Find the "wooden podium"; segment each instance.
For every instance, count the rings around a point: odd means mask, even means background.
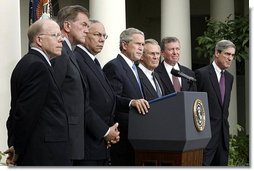
[[[205,148],[211,137],[209,114],[207,98],[207,94],[204,92],[178,92],[150,101],[150,111],[145,115],[141,115],[137,113],[136,109],[131,109],[129,115],[129,125],[128,130],[129,132],[128,137],[130,142],[135,150],[135,164],[139,166],[197,166],[202,165],[203,155],[203,148]]]

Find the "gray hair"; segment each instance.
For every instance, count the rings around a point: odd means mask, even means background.
[[[229,40],[220,40],[220,41],[216,43],[215,50],[215,51],[222,52],[224,50],[228,48],[232,48],[236,49],[236,47],[234,43],[233,43]]]
[[[146,39],[145,42],[145,44],[153,44],[158,45],[158,42],[154,39]]]
[[[89,20],[91,24],[97,23],[101,23],[99,20],[91,19]]]
[[[47,29],[47,22],[48,22],[52,21],[56,23],[53,19],[48,18],[46,19],[41,19],[36,21],[32,24],[30,26],[27,33],[28,38],[30,47],[34,42],[35,40],[35,37],[41,33],[43,31]]]
[[[64,25],[64,22],[67,21],[75,21],[78,14],[81,13],[85,14],[89,19],[89,11],[84,7],[80,5],[73,5],[71,6],[66,6],[59,10],[59,12],[58,12],[56,20],[60,27],[60,29],[62,29]]]
[[[120,34],[120,48],[121,52],[123,48],[122,47],[122,43],[124,42],[128,43],[128,42],[132,41],[132,35],[135,34],[139,34],[143,36],[144,36],[144,33],[141,31],[135,28],[129,28],[125,30]]]
[[[161,48],[162,52],[165,48],[165,44],[173,42],[178,42],[180,45],[180,42],[178,38],[174,37],[166,37],[162,39],[160,46],[161,46]]]

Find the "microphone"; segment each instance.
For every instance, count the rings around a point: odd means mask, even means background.
[[[182,72],[178,70],[176,70],[173,68],[172,67],[171,74],[177,77],[181,77],[187,79],[189,81],[196,82],[196,79],[190,76],[189,76]]]

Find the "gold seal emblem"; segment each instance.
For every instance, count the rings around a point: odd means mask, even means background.
[[[203,103],[200,99],[196,99],[194,102],[193,111],[193,117],[195,126],[197,130],[198,131],[200,132],[204,130],[205,126],[205,112],[204,108]]]

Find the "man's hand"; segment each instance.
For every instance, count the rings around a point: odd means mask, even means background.
[[[148,108],[149,110],[150,106],[147,100],[143,99],[133,99],[131,102],[131,106],[136,108],[140,114],[146,115],[144,114],[148,113]]]
[[[12,166],[16,165],[16,163],[18,156],[19,155],[15,154],[15,150],[13,146],[12,146],[3,153],[8,154],[6,161],[7,166]]]
[[[110,129],[109,133],[105,138],[105,139],[107,143],[107,148],[111,147],[111,144],[113,144],[117,143],[120,139],[120,132],[118,130],[118,125],[120,124],[116,123],[114,125],[109,128]]]

